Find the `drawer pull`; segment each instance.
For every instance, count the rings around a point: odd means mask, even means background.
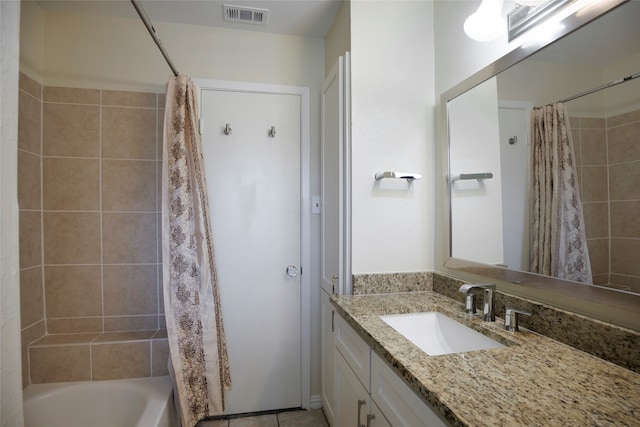
[[[358,400],[358,404],[357,421],[357,427],[365,427],[365,425],[364,424],[360,424],[361,414],[361,410],[362,406],[366,404],[366,401],[364,400]]]

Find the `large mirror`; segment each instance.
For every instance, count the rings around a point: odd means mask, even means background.
[[[445,95],[449,145],[450,256],[447,267],[492,277],[518,285],[541,288],[543,292],[570,295],[591,304],[610,306],[638,316],[640,309],[640,77],[640,5],[640,1],[630,1],[616,7],[584,26],[531,55],[514,52],[492,66],[498,73],[483,72],[485,77],[474,76]],[[579,281],[553,273],[536,270],[537,261],[532,252],[539,250],[537,237],[533,233],[532,205],[539,203],[532,193],[536,177],[532,170],[532,109],[562,101],[568,112],[568,131],[573,144],[575,187],[573,197],[579,200],[588,271]],[[629,324],[633,327],[639,319],[632,319]]]

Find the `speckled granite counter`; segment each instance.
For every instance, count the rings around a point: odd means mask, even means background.
[[[463,304],[431,291],[390,294],[339,296],[332,297],[332,301],[338,312],[409,385],[420,396],[434,407],[454,426],[640,426],[640,375],[558,342],[523,329],[515,334],[502,330],[503,320],[498,318],[495,323],[482,322],[478,317],[470,318],[463,314]],[[505,348],[436,356],[428,356],[380,319],[380,314],[439,311],[507,345]]]

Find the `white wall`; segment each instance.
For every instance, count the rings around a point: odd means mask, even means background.
[[[309,87],[311,96],[311,194],[319,194],[320,156],[319,144],[320,92],[324,77],[324,40],[189,25],[153,22],[155,29],[180,73],[197,78],[267,83]],[[44,19],[40,18],[42,11],[32,11],[23,17],[24,34],[38,34],[44,21],[43,39],[42,84],[49,86],[58,86],[163,92],[171,72],[140,19],[127,19],[55,12],[44,12]],[[311,220],[312,264],[309,270],[312,278],[311,395],[320,395],[319,338],[319,258],[320,224],[318,215],[313,215]],[[37,62],[38,50],[37,46],[26,51],[20,64],[23,71],[31,70],[30,62]]]
[[[20,13],[20,2],[2,1],[0,5],[0,184],[0,425],[5,426],[23,426],[22,407],[20,326],[18,221],[17,174],[18,90],[19,27]]]
[[[341,57],[344,53],[351,50],[351,33],[350,0],[344,0],[338,10],[330,29],[325,38],[325,49],[324,53],[325,63],[325,76],[328,75],[340,55]]]
[[[434,192],[433,173],[435,166],[433,138],[433,114],[434,98],[432,2],[416,1],[351,1],[352,158],[352,273],[418,271],[433,270],[434,213],[433,208]],[[420,173],[424,178],[409,185],[404,180],[375,182],[374,173],[387,170]]]

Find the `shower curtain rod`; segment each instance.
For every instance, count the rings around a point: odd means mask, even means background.
[[[149,33],[158,47],[165,60],[175,76],[179,76],[179,73],[174,65],[165,49],[155,31],[152,24],[138,0],[130,0],[147,29]]]
[[[622,78],[613,81],[606,84],[584,92],[575,95],[558,101],[563,103],[582,97],[601,90],[618,85],[619,84],[627,82],[639,77],[640,77],[640,72],[639,72],[632,75]]]

